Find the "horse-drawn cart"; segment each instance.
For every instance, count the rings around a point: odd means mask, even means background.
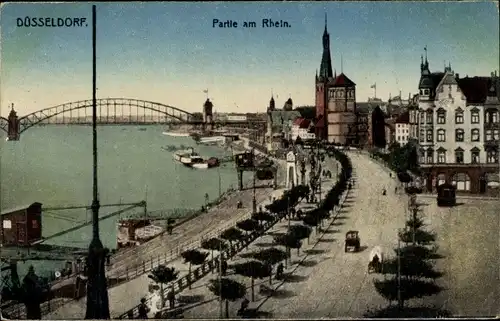
[[[382,249],[378,246],[375,246],[370,253],[369,261],[368,266],[368,273],[382,273],[383,271],[383,253]]]
[[[345,252],[348,252],[351,248],[354,252],[358,252],[360,248],[360,242],[359,233],[360,232],[351,230],[346,233],[345,244]]]

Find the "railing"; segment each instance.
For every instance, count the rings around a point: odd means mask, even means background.
[[[181,292],[195,282],[208,274],[216,268],[219,260],[219,256],[217,256],[212,259],[205,262],[197,268],[191,271],[191,275],[187,274],[180,278],[174,281],[163,289],[163,296],[166,297],[168,293],[173,289],[173,293],[179,293]],[[261,230],[246,235],[241,241],[235,242],[229,250],[222,251],[220,255],[223,260],[227,260],[233,257],[240,252],[261,235],[279,221],[279,219],[275,219],[274,221],[264,223]],[[120,319],[130,318],[134,319],[138,317],[139,305],[138,305],[117,317]],[[151,303],[151,298],[146,298],[146,304]]]
[[[170,250],[161,254],[152,255],[147,259],[130,267],[128,266],[124,269],[120,269],[114,272],[107,274],[107,278],[113,282],[108,282],[108,289],[141,276],[147,273],[156,267],[162,264],[167,264],[177,259],[182,252],[193,249],[199,248],[204,240],[219,236],[224,231],[231,227],[235,226],[238,221],[250,218],[253,213],[249,212],[241,217],[237,217],[229,221],[222,226],[204,235],[198,240],[185,242]],[[52,297],[62,299],[57,301],[50,300],[41,304],[42,315],[48,314],[54,311],[60,307],[72,301],[80,299],[83,296],[75,294],[71,297],[68,297],[67,290],[62,289],[52,290]],[[20,319],[26,317],[24,304],[16,303],[1,309],[12,318]],[[119,252],[115,257],[114,261],[118,263],[120,258],[130,256],[134,250],[138,251],[138,248],[130,248],[132,249]],[[61,279],[50,285],[76,277],[78,275],[74,274]],[[250,187],[250,181],[245,182],[246,187]]]
[[[201,266],[190,273],[194,276],[188,274],[174,281],[165,287],[162,294],[164,298],[173,288],[173,293],[179,293],[193,283],[202,278],[212,271],[215,266],[220,256],[218,256],[212,260],[204,262]],[[261,229],[245,236],[242,240],[234,244],[230,249],[223,251],[219,254],[224,261],[231,258],[246,247],[255,240],[260,237],[280,220],[279,216],[274,216],[274,220],[263,224]],[[122,319],[128,318],[131,319],[137,319],[139,316],[139,304],[133,308],[122,314],[117,318]],[[158,315],[154,318],[174,318],[178,311],[181,312],[182,308],[178,307],[178,308],[163,310],[158,313],[166,312],[169,315]],[[336,210],[340,210],[341,206],[348,196],[350,189],[346,189],[341,195],[340,206],[338,206]],[[146,304],[151,303],[151,297],[146,299]],[[296,206],[303,200],[300,200],[292,206]]]

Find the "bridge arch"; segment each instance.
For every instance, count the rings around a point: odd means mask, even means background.
[[[156,102],[144,100],[125,98],[103,98],[97,100],[97,114],[98,122],[103,123],[127,123],[122,119],[126,116],[129,122],[134,122],[133,117],[136,117],[135,122],[140,122],[140,116],[146,117],[146,110],[154,112],[163,119],[158,120],[159,123],[175,122],[180,123],[188,123],[195,120],[193,114],[172,106]],[[69,114],[71,119],[73,115],[73,111],[78,111],[78,117],[81,117],[80,111],[85,110],[85,119],[92,115],[91,109],[94,102],[90,99],[67,103],[43,109],[29,114],[19,118],[20,128],[20,134],[27,129],[59,115],[64,116],[61,123],[65,123],[64,115]],[[6,132],[8,128],[8,120],[2,117],[0,120],[0,128]],[[126,106],[129,109],[126,115],[123,110]],[[116,120],[118,116],[122,118],[121,122]],[[143,110],[143,114],[139,115],[141,109]],[[121,112],[116,110],[121,107]],[[135,109],[135,115],[131,112]],[[76,122],[69,121],[68,124]]]

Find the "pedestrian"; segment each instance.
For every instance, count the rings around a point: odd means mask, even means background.
[[[142,298],[138,309],[139,313],[139,319],[148,319],[148,314],[150,310],[146,303],[146,299],[144,298]]]
[[[171,289],[167,295],[167,299],[169,302],[170,309],[173,309],[175,306],[175,297],[173,289]]]
[[[280,263],[277,268],[276,274],[276,278],[277,280],[281,280],[284,270],[284,266],[283,263]]]
[[[240,316],[245,312],[249,305],[249,300],[245,297],[242,301],[240,307],[240,308],[237,313],[238,316]]]
[[[225,276],[227,271],[228,265],[226,261],[227,260],[222,260],[221,267],[221,271],[223,276]]]

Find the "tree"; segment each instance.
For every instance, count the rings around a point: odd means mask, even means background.
[[[228,229],[223,232],[222,233],[220,237],[225,240],[229,241],[230,243],[231,249],[232,247],[232,242],[235,241],[241,240],[243,236],[243,233],[239,230],[233,227]]]
[[[206,258],[208,255],[208,253],[203,253],[197,250],[188,250],[181,253],[181,257],[185,260],[186,263],[189,263],[189,276],[188,281],[189,279],[189,288],[191,289],[192,282],[191,281],[191,265],[200,265],[204,263]]]
[[[259,279],[271,276],[272,272],[272,268],[271,266],[258,261],[253,260],[249,261],[239,264],[232,265],[236,274],[251,278],[251,300],[255,302],[254,289],[254,279],[259,277]]]
[[[287,234],[282,235],[278,235],[274,237],[274,240],[276,244],[280,245],[285,247],[287,252],[290,255],[289,251],[291,248],[296,249],[298,254],[301,247],[302,243],[300,239],[298,239],[293,235],[287,233]]]
[[[252,215],[252,219],[256,220],[260,222],[270,222],[274,221],[275,218],[273,216],[268,213],[264,212],[258,212]]]
[[[151,279],[156,283],[160,285],[160,291],[161,307],[164,308],[165,304],[163,285],[171,282],[177,279],[179,272],[176,271],[174,267],[168,267],[164,265],[159,265],[158,267],[154,268],[148,276]],[[172,293],[174,293],[174,288],[172,285]]]
[[[402,308],[405,301],[414,298],[420,298],[437,294],[443,289],[439,286],[434,283],[435,282],[418,279],[413,279],[403,278],[400,280],[400,284],[401,292],[400,290]],[[396,276],[390,279],[381,281],[375,279],[374,284],[378,293],[391,303],[398,300],[398,280]]]
[[[243,230],[248,233],[259,229],[260,227],[260,223],[259,225],[258,221],[251,219],[247,219],[237,223],[237,227]]]
[[[210,250],[211,252],[211,259],[213,262],[214,258],[214,251],[218,251],[220,252],[226,249],[227,249],[227,244],[221,240],[217,238],[210,238],[212,239],[204,240],[201,242],[201,246],[203,249]],[[221,253],[218,254],[221,255]]]
[[[261,251],[254,253],[253,258],[266,263],[267,264],[273,266],[287,259],[289,255],[286,252],[276,248],[270,248],[266,249],[262,249]],[[272,277],[270,274],[269,279],[269,284],[272,284]]]
[[[209,281],[210,283],[208,287],[210,291],[220,298],[225,301],[225,317],[229,319],[229,301],[235,301],[242,298],[246,295],[246,287],[240,283],[236,281],[230,279],[224,278],[218,279],[213,279]]]
[[[300,240],[305,239],[307,238],[309,242],[310,233],[311,234],[312,233],[312,229],[308,226],[300,225],[291,225],[288,231],[289,235],[290,233],[294,237]]]
[[[314,215],[310,212],[307,212],[303,219],[303,223],[311,227],[315,227],[317,233],[317,228],[320,223],[320,220],[318,216]]]
[[[25,305],[27,318],[32,320],[37,319],[41,319],[42,315],[40,305],[49,294],[50,286],[47,278],[38,277],[35,272],[33,266],[30,266],[28,271],[21,284],[17,274],[17,270],[14,266],[11,270],[11,282],[12,282],[9,293],[14,300],[21,302]]]

